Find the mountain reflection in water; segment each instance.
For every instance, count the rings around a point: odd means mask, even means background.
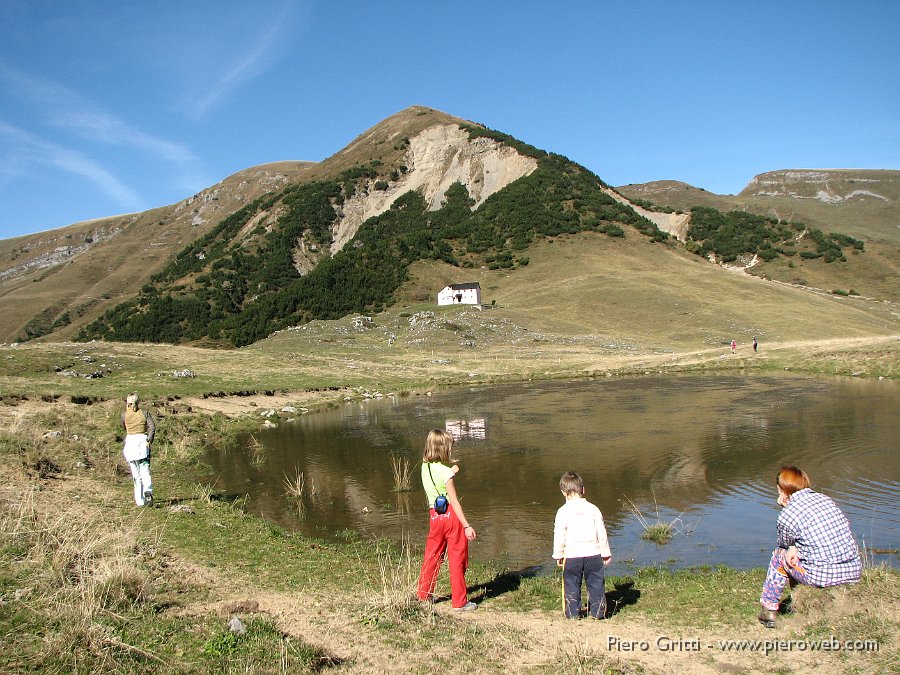
[[[232,494],[248,494],[250,508],[268,519],[311,536],[327,538],[350,528],[363,535],[423,542],[427,527],[426,505],[417,470],[426,433],[433,428],[444,428],[457,439],[453,452],[461,467],[456,484],[468,517],[479,532],[469,554],[475,559],[492,559],[515,569],[549,564],[554,514],[563,501],[558,488],[559,475],[572,468],[584,477],[588,499],[603,511],[616,563],[611,573],[622,573],[631,565],[664,564],[676,567],[721,563],[740,568],[763,566],[773,545],[777,514],[775,476],[782,464],[795,464],[809,472],[814,488],[829,495],[843,508],[861,545],[879,552],[873,559],[897,566],[900,538],[900,458],[896,450],[900,417],[900,387],[897,382],[784,376],[678,376],[603,381],[543,382],[450,389],[427,396],[390,396],[315,412],[254,435],[265,450],[252,452],[249,436],[229,450],[209,454],[218,487]],[[635,508],[649,521],[675,522],[676,536],[663,547],[640,539],[642,529]],[[409,460],[413,491],[395,492],[391,455]],[[284,478],[303,473],[306,489],[302,514],[284,492]]]

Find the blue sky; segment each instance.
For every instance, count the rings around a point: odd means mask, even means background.
[[[412,104],[429,106],[497,129],[538,147],[566,155],[614,185],[675,178],[720,194],[738,193],[756,173],[785,168],[900,168],[900,1],[696,2],[520,0],[436,2],[323,0],[211,1],[0,0],[0,238],[47,230],[84,220],[172,204],[244,168],[276,160],[323,160],[371,126]]]

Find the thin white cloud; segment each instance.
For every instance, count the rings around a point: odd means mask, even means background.
[[[139,194],[127,186],[106,169],[81,153],[47,141],[21,129],[8,124],[0,120],[0,136],[6,137],[15,146],[9,151],[16,156],[18,165],[23,166],[29,163],[41,165],[50,165],[87,179],[99,190],[117,202],[125,209],[131,211],[143,210],[147,208]]]
[[[201,119],[233,91],[263,74],[275,63],[283,52],[289,35],[288,28],[292,23],[289,19],[293,8],[287,3],[278,15],[274,16],[268,27],[250,47],[245,53],[237,55],[225,72],[218,77],[208,91],[201,98],[190,101],[188,107],[188,114],[195,120]]]
[[[185,164],[198,161],[196,157],[186,146],[153,136],[133,127],[66,86],[41,78],[30,76],[0,61],[0,80],[16,90],[22,98],[26,98],[36,105],[43,116],[50,124],[83,138],[122,147],[135,147],[166,160]]]
[[[174,165],[172,170],[166,172],[182,191],[193,193],[214,182],[202,167],[199,158],[185,145],[155,136],[133,126],[68,87],[44,78],[29,75],[0,61],[0,85],[5,84],[8,93],[13,93],[21,100],[26,100],[36,107],[39,115],[46,123],[75,137],[105,144],[120,148],[137,150],[146,155],[152,164],[155,158]],[[115,188],[115,182],[95,171],[94,175],[111,188]],[[83,160],[90,161],[85,155],[79,155]],[[94,167],[100,168],[98,164],[92,163]],[[84,161],[81,166],[88,167]]]
[[[131,127],[115,117],[101,110],[79,110],[69,111],[61,110],[53,113],[53,123],[72,130],[86,138],[124,147],[134,147],[171,162],[187,164],[197,159],[191,151],[183,145],[155,137],[137,129]]]

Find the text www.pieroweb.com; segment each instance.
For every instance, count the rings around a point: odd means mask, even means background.
[[[858,651],[873,652],[879,651],[880,645],[878,641],[873,639],[839,639],[835,636],[821,639],[742,640],[727,640],[703,641],[697,638],[675,638],[663,635],[653,640],[624,640],[615,636],[607,636],[607,651],[622,652],[646,652],[652,649],[663,652],[695,652],[707,649],[716,649],[722,651],[736,651],[761,652],[767,655],[776,652],[846,652]]]

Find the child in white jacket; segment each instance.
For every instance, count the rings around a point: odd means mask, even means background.
[[[604,619],[606,610],[604,567],[613,560],[602,515],[599,509],[584,498],[584,483],[579,474],[569,471],[560,478],[560,489],[567,502],[557,511],[554,528],[553,557],[563,569],[563,607],[566,618],[575,619],[580,618],[582,580],[586,583],[588,594],[588,611],[594,619]]]

